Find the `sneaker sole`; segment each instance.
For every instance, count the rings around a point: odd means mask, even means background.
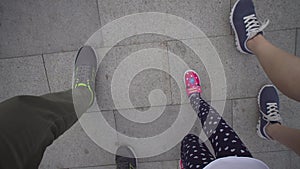
[[[270,84],[266,85],[265,85],[261,88],[257,97],[258,97],[257,101],[258,101],[259,112],[262,113],[261,110],[260,101],[260,97],[262,92],[265,87],[274,87],[274,85],[268,85]],[[260,131],[260,126],[261,116],[259,116],[258,123],[256,127],[257,132],[258,136],[266,140],[270,140],[269,139],[262,135]]]
[[[233,13],[239,1],[239,0],[234,4],[234,5],[231,11],[229,19],[230,19],[230,22],[235,34],[235,40],[236,46],[239,52],[246,54],[250,54],[248,53],[243,51],[240,45],[240,43],[237,32],[233,23]]]

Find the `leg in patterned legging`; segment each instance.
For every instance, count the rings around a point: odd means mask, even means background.
[[[190,134],[188,134],[183,140],[181,144],[181,158],[184,169],[202,169],[212,161],[216,159],[214,157],[211,153],[207,147],[197,136]]]
[[[202,99],[198,93],[190,95],[190,101],[194,110],[195,110],[202,124],[205,133],[209,139],[215,152],[216,158],[220,158],[229,156],[252,157],[251,154],[238,136],[234,131],[224,120],[218,113],[215,109],[210,106],[207,102]]]

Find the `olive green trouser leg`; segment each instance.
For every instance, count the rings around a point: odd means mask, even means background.
[[[78,118],[75,111],[72,94],[72,90],[61,92],[48,94],[41,96],[17,96],[0,103],[0,169],[34,169],[38,167],[46,149],[52,142],[67,130],[76,122]],[[75,96],[84,96],[78,100],[74,97],[78,102],[82,101],[85,106],[79,106],[82,110],[78,115],[80,116],[89,107],[86,104],[89,100],[85,91],[75,91],[74,89]]]

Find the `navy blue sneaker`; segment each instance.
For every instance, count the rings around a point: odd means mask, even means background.
[[[237,0],[232,9],[230,17],[230,21],[235,34],[236,45],[238,50],[243,53],[248,54],[254,54],[247,47],[247,41],[253,38],[257,35],[262,33],[262,31],[266,28],[269,23],[269,20],[267,20],[263,23],[259,22],[256,16],[254,5],[252,1],[253,0]]]
[[[272,85],[266,85],[261,88],[261,89],[258,96],[259,114],[259,118],[257,128],[257,133],[261,138],[269,140],[272,140],[268,135],[266,132],[266,127],[267,125],[277,123],[282,124],[282,118],[280,117],[279,110],[279,97],[276,88]]]

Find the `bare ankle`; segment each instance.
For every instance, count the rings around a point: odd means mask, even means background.
[[[266,132],[271,139],[276,139],[274,138],[276,135],[277,130],[278,132],[277,128],[281,126],[279,123],[274,123],[276,124],[270,124],[267,126],[266,127]]]
[[[251,39],[247,41],[247,47],[252,51],[254,51],[257,46],[261,40],[263,40],[264,37],[260,34],[258,34],[258,35]]]

